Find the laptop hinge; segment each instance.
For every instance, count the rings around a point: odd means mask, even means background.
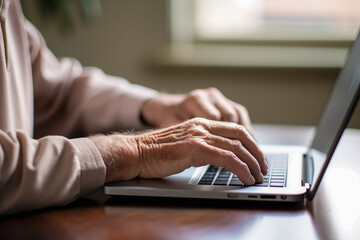
[[[310,154],[305,154],[303,155],[302,166],[302,177],[301,182],[302,186],[307,188],[309,189],[312,182],[313,172],[313,160]]]

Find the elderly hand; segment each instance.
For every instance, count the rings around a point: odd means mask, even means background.
[[[246,108],[226,98],[220,91],[215,88],[211,88],[203,90],[195,90],[185,95],[179,95],[161,94],[154,98],[147,101],[144,105],[142,111],[143,118],[150,124],[157,127],[165,127],[173,125],[195,117],[200,117],[212,120],[232,122],[242,125],[254,136],[252,131],[250,119]]]
[[[191,166],[200,166],[210,164],[224,167],[238,176],[241,181],[248,185],[263,181],[263,174],[266,174],[268,166],[263,154],[254,139],[245,128],[241,125],[234,123],[215,121],[199,118],[195,118],[179,124],[158,130],[137,135],[126,135],[94,136],[90,138],[95,144],[99,150],[104,160],[107,169],[106,181],[127,180],[137,177],[148,178],[156,178],[178,173]]]

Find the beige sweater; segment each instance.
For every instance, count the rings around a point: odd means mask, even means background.
[[[104,131],[120,131],[126,129],[139,129],[144,128],[138,118],[143,102],[157,93],[155,91],[130,83],[123,79],[106,75],[97,68],[84,68],[76,60],[68,58],[59,60],[50,52],[38,31],[24,17],[18,0],[1,0],[0,19],[1,23],[0,36],[0,215],[33,209],[66,204],[80,197],[85,196],[97,190],[104,184],[105,174],[105,165],[98,151],[92,142],[86,138],[69,139],[79,135],[84,136]]]

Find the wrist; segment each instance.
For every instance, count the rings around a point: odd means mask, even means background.
[[[182,113],[177,112],[177,106],[184,100],[184,95],[174,95],[162,93],[145,102],[141,111],[142,119],[151,126],[158,127],[166,127],[172,124],[179,122],[178,116],[177,115]]]
[[[139,118],[140,116],[140,121],[146,126],[158,127],[159,126],[158,121],[159,123],[158,118],[160,114],[161,116],[161,108],[160,103],[158,100],[158,98],[162,96],[161,95],[160,93],[159,95],[146,101],[143,106]]]
[[[127,135],[113,134],[115,135],[103,136],[94,136],[89,138],[95,145],[98,149],[101,155],[106,167],[106,182],[110,182],[120,180],[127,180],[132,179],[138,176],[140,172],[139,165],[139,155],[138,144],[132,136]]]

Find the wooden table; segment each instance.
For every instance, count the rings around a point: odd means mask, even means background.
[[[302,204],[287,205],[226,201],[193,200],[175,199],[143,198],[115,198],[103,206],[89,201],[81,200],[65,207],[49,209],[11,216],[0,220],[0,239],[111,239],[202,239],[206,240],[219,239],[360,239],[360,163],[360,130],[347,129],[331,162],[315,198],[312,202],[307,202],[305,208]],[[314,129],[306,127],[289,127],[259,125],[255,126],[260,143],[309,144]]]

